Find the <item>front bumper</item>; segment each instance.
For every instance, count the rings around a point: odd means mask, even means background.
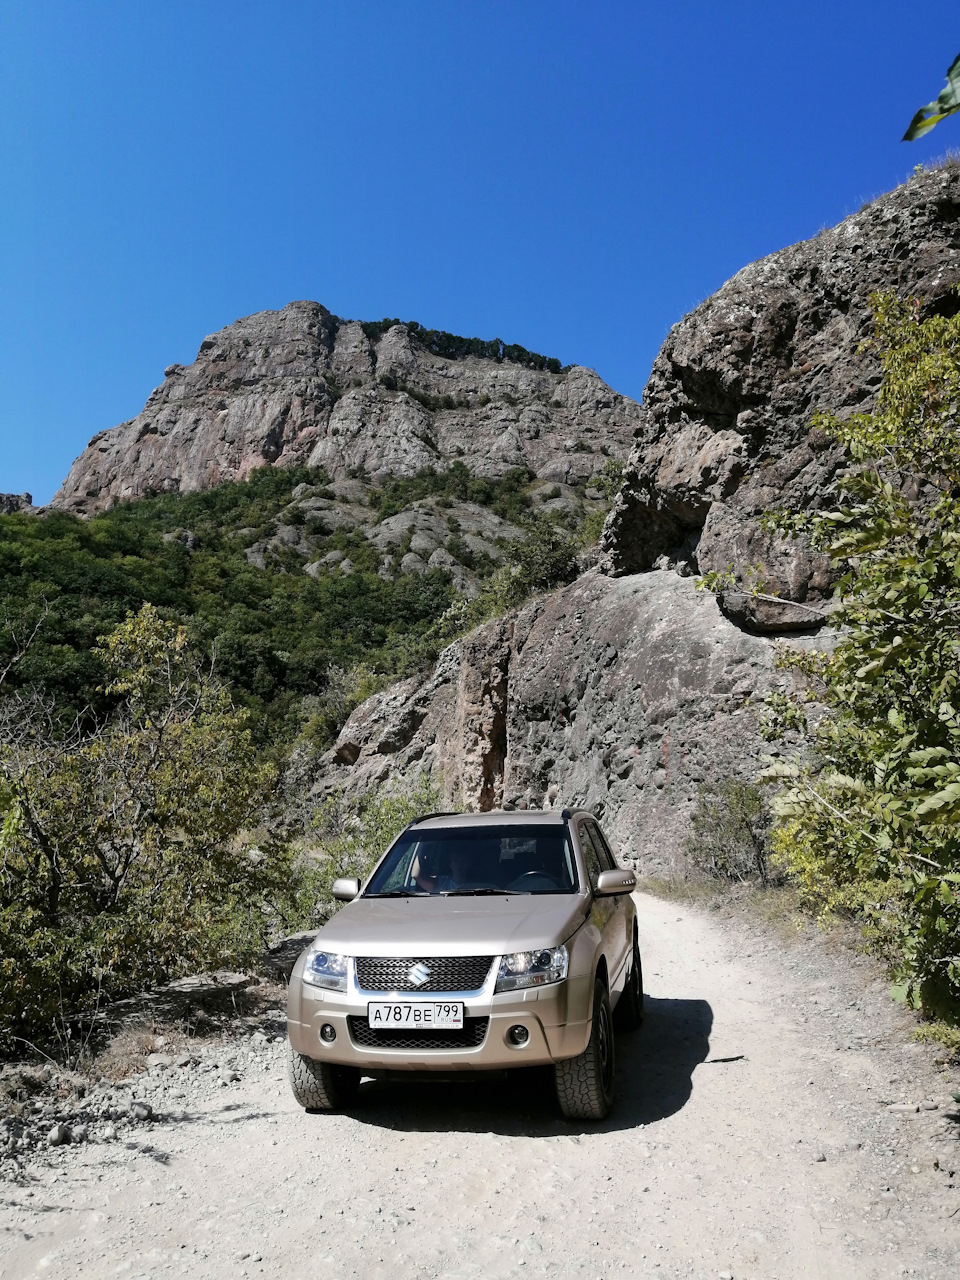
[[[493,994],[498,966],[495,962],[481,991],[434,994],[373,992],[358,989],[353,962],[349,964],[348,991],[338,993],[302,982],[303,957],[292,973],[288,996],[288,1034],[293,1049],[308,1057],[372,1071],[484,1070],[548,1064],[583,1053],[589,1038],[592,984],[575,977],[537,988]],[[488,1019],[481,1043],[470,1047],[442,1048],[443,1032],[434,1033],[429,1049],[411,1044],[395,1047],[357,1043],[349,1019],[366,1020],[368,1001],[394,1000],[410,1001],[458,1001],[463,1003],[465,1019]],[[526,1043],[519,1047],[508,1040],[509,1028],[522,1024],[530,1034]],[[330,1043],[319,1038],[322,1025],[332,1025],[337,1037]]]

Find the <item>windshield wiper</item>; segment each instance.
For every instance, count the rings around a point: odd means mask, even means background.
[[[405,888],[395,888],[386,891],[370,893],[366,893],[362,896],[366,898],[414,897],[412,896],[429,896],[423,891],[416,891]]]
[[[470,888],[449,890],[442,893],[442,896],[487,896],[494,895],[513,896],[513,891],[492,887],[480,887],[476,888]]]

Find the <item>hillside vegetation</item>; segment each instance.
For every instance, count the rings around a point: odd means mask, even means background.
[[[437,626],[457,597],[449,572],[431,567],[415,574],[384,570],[383,556],[360,529],[314,529],[293,498],[295,491],[324,494],[327,477],[317,470],[263,468],[244,483],[230,483],[199,493],[153,497],[122,505],[86,520],[56,510],[41,517],[21,513],[0,517],[0,611],[9,622],[42,619],[36,641],[9,678],[10,687],[36,686],[50,695],[61,712],[110,707],[98,642],[146,602],[166,617],[186,620],[194,644],[215,658],[215,670],[237,703],[251,712],[254,735],[262,745],[290,740],[302,719],[302,699],[323,696],[332,672],[361,665],[387,678],[429,660],[452,633]],[[533,477],[522,471],[493,480],[474,477],[459,463],[450,470],[366,486],[366,513],[373,528],[425,498],[470,501],[509,521],[520,536],[502,548],[508,560],[530,556],[530,546],[561,539],[566,561],[547,570],[555,582],[576,572],[575,556],[585,531],[594,536],[599,523],[582,512],[535,513],[527,493]],[[261,568],[247,557],[249,547],[267,544],[278,531],[293,531],[308,542],[299,554],[286,547],[266,548]],[[497,562],[461,551],[480,583],[491,579]],[[0,633],[0,662],[13,651],[10,629]],[[328,568],[319,561],[333,550],[342,557]],[[542,581],[520,580],[528,590],[552,584]],[[460,608],[462,625],[479,612]],[[321,572],[304,573],[307,560]],[[349,558],[351,573],[342,572],[343,558]]]
[[[854,468],[838,483],[842,506],[821,513],[779,513],[771,523],[790,532],[808,534],[842,574],[838,586],[840,642],[830,654],[784,652],[782,662],[805,676],[805,695],[771,697],[769,731],[774,736],[785,726],[803,731],[806,747],[795,761],[768,769],[766,781],[786,784],[776,800],[775,851],[809,905],[819,912],[844,912],[865,921],[871,941],[884,954],[911,1000],[930,1016],[960,1021],[960,443],[957,408],[960,398],[960,315],[923,317],[921,307],[889,293],[874,295],[875,337],[883,378],[875,412],[819,417],[816,424],[846,447]],[[807,721],[811,701],[827,711]]]

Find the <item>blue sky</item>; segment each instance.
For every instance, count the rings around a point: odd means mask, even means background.
[[[192,362],[202,337],[245,314],[309,297],[352,319],[397,316],[466,335],[500,338],[594,368],[616,388],[639,398],[656,352],[671,325],[748,261],[817,232],[904,179],[913,166],[960,145],[960,116],[946,121],[919,144],[898,141],[917,107],[936,96],[960,43],[956,6],[930,6],[916,22],[900,0],[820,2],[552,0],[360,0],[192,1],[5,0],[0,10],[0,488],[47,500],[92,434],[135,415],[169,362]]]

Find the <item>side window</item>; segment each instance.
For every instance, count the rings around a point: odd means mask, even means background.
[[[614,870],[619,869],[617,864],[603,834],[596,825],[591,823],[589,827],[593,842],[599,854],[601,866],[605,870]]]
[[[590,831],[586,823],[581,823],[578,829],[580,844],[591,889],[596,889],[599,874],[603,868],[599,854],[591,837]]]

